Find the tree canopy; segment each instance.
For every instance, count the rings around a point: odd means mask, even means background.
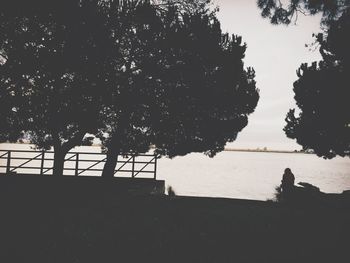
[[[214,13],[206,12],[181,13],[177,6],[173,5],[162,14],[161,20],[162,30],[152,36],[156,48],[152,47],[147,53],[134,51],[133,65],[139,69],[138,74],[130,79],[133,85],[141,85],[133,90],[130,85],[119,95],[128,94],[128,99],[123,101],[133,102],[124,104],[118,103],[113,106],[113,125],[109,125],[111,120],[106,119],[108,128],[102,134],[107,136],[101,138],[108,150],[108,158],[105,168],[104,175],[111,175],[114,168],[117,153],[147,151],[153,145],[156,153],[170,157],[186,154],[192,152],[203,152],[211,156],[224,149],[225,143],[234,141],[239,133],[248,123],[247,116],[254,111],[259,97],[254,80],[255,73],[252,68],[245,69],[242,61],[246,47],[241,41],[240,37],[226,35],[222,33],[219,22]],[[147,54],[147,58],[136,59],[140,55]]]
[[[286,119],[287,123],[285,130],[287,136],[294,139],[306,149],[311,149],[320,156],[327,158],[331,158],[337,155],[342,156],[350,156],[350,103],[349,105],[350,91],[349,87],[350,79],[350,41],[347,36],[350,31],[350,10],[348,8],[338,20],[331,22],[326,35],[320,34],[317,36],[317,40],[320,45],[320,51],[324,61],[310,65],[304,64],[299,68],[298,73],[299,78],[294,84],[295,99],[300,112],[297,117],[295,109],[290,110]]]
[[[304,150],[312,150],[320,156],[327,158],[332,158],[337,155],[342,156],[349,156],[350,130],[349,106],[347,100],[350,94],[349,85],[349,40],[348,35],[350,31],[350,0],[329,1],[325,0],[289,0],[285,2],[277,0],[258,0],[257,3],[263,17],[269,18],[272,24],[289,24],[298,18],[298,14],[309,15],[322,14],[323,33],[314,35],[323,60],[319,62],[315,62],[310,65],[302,64],[297,71],[298,80],[294,84],[294,90],[296,103],[299,109],[291,109],[288,113],[286,119],[287,124],[283,130],[289,138],[296,139],[299,144],[303,146]]]
[[[124,59],[127,55],[123,46],[119,42],[125,35],[126,28],[134,9],[134,2],[126,2],[121,5],[119,1],[84,1],[75,0],[56,3],[42,1],[34,1],[19,8],[12,2],[0,11],[0,46],[2,61],[0,69],[1,104],[2,112],[1,139],[13,141],[26,137],[39,148],[47,149],[54,145],[55,153],[54,174],[62,172],[64,155],[73,147],[89,142],[89,138],[83,137],[88,133],[96,133],[101,125],[100,117],[103,103],[107,103],[110,98],[109,91],[120,80],[119,73],[123,71],[123,66],[127,63]]]
[[[176,2],[163,1],[155,5],[154,1],[84,0],[62,1],[52,4],[42,0],[33,1],[18,9],[14,1],[0,11],[0,103],[2,109],[0,139],[14,141],[26,137],[40,149],[47,149],[53,145],[55,152],[54,175],[62,174],[64,156],[72,148],[90,141],[86,134],[93,134],[100,138],[107,151],[107,168],[114,169],[117,154],[129,152],[135,153],[148,151],[154,145],[157,153],[171,157],[195,151],[204,152],[211,156],[222,150],[226,142],[235,140],[237,135],[247,124],[247,116],[255,110],[259,96],[255,85],[253,68],[245,69],[242,61],[246,47],[239,37],[222,34],[215,12],[206,8],[208,1],[204,0],[192,5],[180,5]]]
[[[289,0],[285,1],[277,0],[257,0],[257,4],[261,11],[261,15],[265,18],[269,18],[272,24],[289,24],[292,22],[297,20],[300,14],[305,15],[314,15],[318,13],[322,13],[322,24],[328,25],[332,21],[337,20],[341,15],[350,5],[350,0]]]

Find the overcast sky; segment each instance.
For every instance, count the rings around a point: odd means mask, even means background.
[[[266,147],[270,149],[281,149],[292,150],[302,148],[293,141],[286,137],[283,130],[285,123],[284,119],[289,109],[295,107],[293,88],[293,82],[297,79],[296,72],[301,63],[316,61],[321,59],[318,49],[312,51],[304,45],[315,42],[311,34],[320,32],[320,16],[306,17],[300,14],[297,22],[288,26],[280,25],[271,25],[268,19],[263,19],[256,4],[256,0],[215,0],[220,9],[218,15],[223,31],[240,35],[247,44],[246,56],[244,60],[246,66],[252,66],[256,72],[256,76],[257,86],[260,90],[260,99],[256,110],[249,118],[249,125],[238,135],[238,139],[233,143],[226,146],[230,148],[261,148]]]

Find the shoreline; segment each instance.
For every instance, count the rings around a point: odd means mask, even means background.
[[[315,154],[313,153],[303,152],[297,151],[279,150],[266,150],[248,149],[238,149],[228,148],[223,151],[243,152],[248,152],[265,153],[284,153],[291,154],[289,153],[300,154]]]

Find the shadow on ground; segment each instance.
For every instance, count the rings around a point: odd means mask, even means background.
[[[96,192],[67,192],[63,185],[61,190],[52,192],[46,190],[33,192],[29,189],[1,191],[0,196],[1,215],[0,220],[0,262],[57,262],[62,263],[85,262],[342,262],[347,257],[350,229],[350,211],[348,207],[327,205],[317,206],[292,206],[271,202],[227,199],[177,197],[143,195],[120,195],[109,192],[104,193],[101,188]]]

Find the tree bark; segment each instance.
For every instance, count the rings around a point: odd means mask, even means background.
[[[114,177],[114,171],[117,163],[117,159],[120,152],[121,145],[120,143],[121,138],[125,138],[126,137],[122,135],[125,134],[127,125],[129,121],[129,120],[127,112],[125,112],[121,114],[121,115],[118,122],[119,127],[116,132],[112,135],[112,138],[110,143],[108,147],[106,163],[105,163],[102,174],[102,177]]]
[[[80,144],[85,134],[85,132],[81,131],[71,139],[67,142],[61,145],[57,135],[53,137],[55,141],[54,150],[54,159],[53,172],[53,176],[63,176],[64,168],[64,160],[66,155],[71,149]]]
[[[107,178],[111,178],[115,176],[114,175],[115,168],[117,164],[117,160],[119,152],[119,150],[115,150],[115,148],[113,149],[108,149],[106,162],[103,169],[102,176],[103,177]]]
[[[55,147],[54,150],[54,159],[53,172],[53,176],[63,176],[64,165],[64,161],[66,153],[66,152],[63,151],[61,147]]]

